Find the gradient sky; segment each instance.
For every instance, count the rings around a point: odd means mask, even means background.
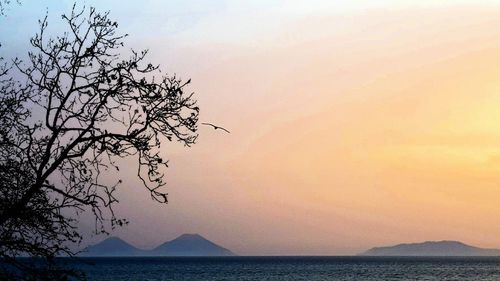
[[[123,172],[125,183],[119,194],[119,213],[131,221],[130,225],[113,233],[141,247],[151,247],[184,233],[198,233],[243,255],[316,254],[339,255],[356,253],[374,246],[429,240],[458,240],[478,246],[500,248],[500,21],[500,1],[193,1],[96,1],[85,2],[102,10],[111,10],[111,17],[117,20],[123,33],[129,33],[128,44],[135,48],[150,48],[151,60],[160,63],[167,72],[190,78],[201,108],[201,119],[224,126],[232,132],[227,134],[201,126],[199,143],[190,149],[168,144],[162,155],[170,159],[171,167],[168,172],[170,203],[167,207],[153,203],[136,179]],[[23,0],[23,6],[12,5],[7,17],[0,19],[0,39],[3,53],[23,56],[27,40],[36,29],[36,21],[48,10],[52,32],[61,29],[59,15],[70,10],[72,1],[53,1],[49,4]]]

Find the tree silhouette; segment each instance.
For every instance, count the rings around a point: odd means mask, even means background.
[[[13,265],[28,273],[27,263],[19,263],[14,257],[24,255],[41,257],[48,263],[59,254],[74,255],[68,244],[81,242],[82,237],[76,226],[79,213],[87,211],[94,213],[96,232],[105,232],[110,227],[120,226],[128,222],[115,216],[113,207],[117,200],[113,193],[122,181],[111,182],[105,175],[119,169],[119,159],[134,157],[137,163],[137,175],[156,202],[167,203],[163,170],[168,166],[158,153],[164,141],[177,141],[187,146],[195,144],[199,110],[191,92],[185,92],[185,86],[191,81],[183,82],[174,76],[162,76],[158,66],[144,62],[147,51],[133,52],[126,59],[122,53],[125,35],[116,34],[118,23],[110,20],[107,13],[99,13],[94,8],[78,10],[74,5],[71,14],[62,16],[69,30],[62,35],[46,39],[47,17],[40,21],[40,31],[30,41],[34,51],[29,53],[27,63],[15,59],[12,66],[18,74],[9,76],[10,65],[4,64],[0,70],[0,254],[10,264],[2,266],[5,272]]]

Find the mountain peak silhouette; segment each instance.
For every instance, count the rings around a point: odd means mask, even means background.
[[[86,256],[122,256],[135,255],[139,254],[141,250],[137,248],[126,242],[120,238],[116,237],[110,237],[97,244],[87,247],[81,255]]]
[[[375,247],[359,255],[367,256],[500,256],[500,250],[496,249],[487,249],[471,246],[459,241],[444,240],[442,241],[427,241],[419,243],[412,243],[400,244],[392,246],[382,247]]]
[[[219,256],[231,256],[235,254],[230,251],[210,241],[202,236],[198,234],[184,234],[168,242],[166,242],[152,250],[153,255],[188,256],[202,256],[206,255]]]
[[[151,250],[147,250],[139,249],[117,237],[110,237],[94,245],[88,247],[79,255],[84,256],[107,256],[111,257],[116,256],[231,256],[235,255],[231,251],[212,242],[198,234],[183,234],[178,237],[170,241],[166,242]]]

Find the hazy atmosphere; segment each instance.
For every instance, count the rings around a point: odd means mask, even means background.
[[[500,22],[500,3],[495,1],[413,1],[314,1],[315,5],[306,6],[304,1],[157,1],[81,1],[78,5],[95,6],[101,10],[110,10],[110,16],[119,22],[119,32],[131,34],[126,40],[128,47],[150,49],[150,59],[160,64],[167,72],[192,81],[188,90],[195,92],[200,108],[200,121],[221,125],[231,134],[200,125],[198,143],[189,149],[170,143],[162,147],[162,156],[170,160],[167,177],[169,205],[154,204],[135,175],[135,165],[123,165],[117,175],[125,181],[116,194],[121,203],[116,206],[118,215],[126,217],[131,224],[111,233],[140,247],[150,248],[184,233],[199,233],[241,255],[337,255],[356,254],[374,246],[430,240],[457,240],[486,248],[500,248],[500,203]],[[48,33],[58,33],[60,14],[70,11],[73,1],[23,1],[21,5],[10,5],[8,16],[0,18],[1,48],[6,57],[25,57],[28,39],[37,31],[37,21],[47,13],[49,18]],[[91,230],[93,221],[83,219],[81,228]],[[103,239],[87,238],[86,243]]]

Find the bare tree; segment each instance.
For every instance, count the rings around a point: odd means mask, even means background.
[[[0,256],[13,262],[16,255],[42,256],[47,261],[60,254],[74,255],[67,242],[78,243],[82,238],[77,228],[78,215],[86,210],[92,212],[95,218],[97,232],[106,232],[108,224],[112,227],[123,225],[126,221],[115,216],[113,206],[117,201],[113,193],[122,181],[111,182],[104,174],[108,171],[119,170],[120,159],[132,157],[137,161],[137,175],[156,202],[167,203],[163,170],[168,164],[158,155],[162,142],[177,141],[187,146],[195,144],[199,110],[191,93],[185,91],[185,86],[191,81],[183,82],[174,76],[161,76],[158,66],[144,62],[147,51],[131,52],[127,59],[122,54],[125,35],[116,34],[118,24],[110,20],[107,13],[99,13],[94,8],[79,10],[74,7],[71,14],[62,16],[70,31],[54,38],[46,38],[47,17],[40,21],[40,32],[31,39],[32,51],[27,62],[14,61],[14,68],[28,81],[21,83],[6,74],[7,64],[2,69],[0,81]]]

